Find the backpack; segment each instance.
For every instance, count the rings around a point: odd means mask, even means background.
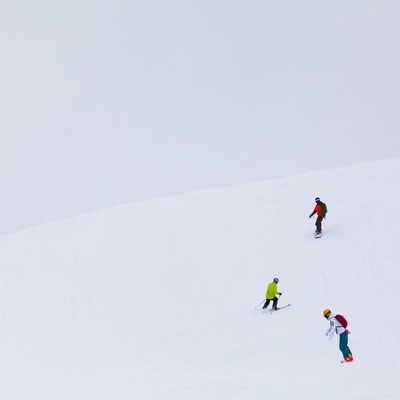
[[[334,317],[343,327],[344,328],[346,329],[348,325],[348,323],[344,316],[343,316],[339,314],[335,315]]]
[[[322,202],[320,202],[322,213],[324,215],[328,212],[326,204]]]

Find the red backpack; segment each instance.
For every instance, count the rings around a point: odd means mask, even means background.
[[[346,329],[348,325],[348,323],[344,316],[343,316],[339,314],[335,315],[334,317],[343,327],[344,328]]]

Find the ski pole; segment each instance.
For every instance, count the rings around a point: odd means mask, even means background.
[[[266,301],[264,300],[259,304],[258,303],[257,307],[254,308],[256,309],[262,304]]]

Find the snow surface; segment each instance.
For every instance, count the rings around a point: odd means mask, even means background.
[[[400,222],[400,158],[333,170],[322,171],[261,183],[202,191],[125,205],[43,225],[0,238],[0,397],[7,400],[36,399],[78,400],[167,399],[346,399],[353,400],[400,399],[400,389],[396,381],[400,375],[400,309],[397,294],[400,271],[400,251],[398,229]],[[324,335],[328,325],[322,314],[324,307],[343,314],[349,319],[349,344],[356,360],[351,364],[341,364],[337,336],[330,343]],[[280,278],[281,304],[292,303],[290,307],[273,314],[264,314],[257,306],[264,298],[266,286],[276,276]],[[307,218],[313,208],[315,195],[326,202],[329,210],[321,239],[314,239],[314,220]]]

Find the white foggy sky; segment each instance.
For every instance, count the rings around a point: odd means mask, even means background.
[[[10,232],[43,222],[112,205],[217,186],[254,182],[304,172],[399,156],[400,91],[400,1],[199,1],[43,1],[3,1],[0,17],[1,75],[0,140],[0,233]]]

